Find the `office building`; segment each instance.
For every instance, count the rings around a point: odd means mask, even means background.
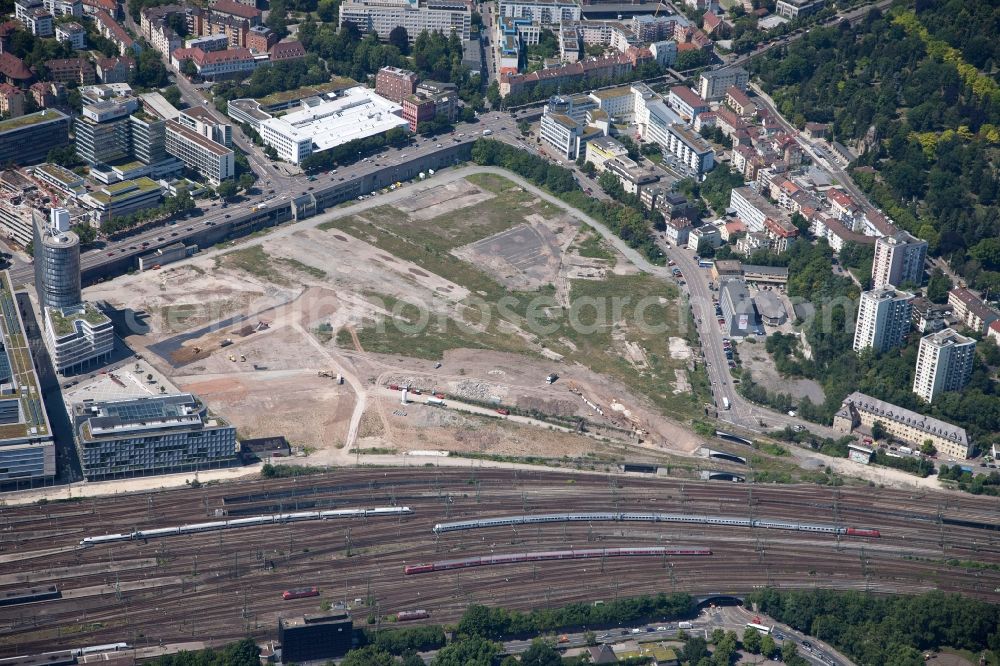
[[[627,157],[628,153],[624,146],[612,137],[598,137],[588,142],[586,148],[586,160],[594,165],[598,173],[603,172],[605,163],[616,158]]]
[[[863,292],[859,302],[853,350],[858,352],[871,347],[877,354],[902,345],[909,330],[911,321],[911,302],[914,297],[911,293],[899,291],[890,286],[876,290]]]
[[[215,184],[219,183],[235,175],[235,159],[233,150],[204,136],[175,120],[167,120],[165,130],[165,147],[167,153],[180,159],[186,166]]]
[[[264,142],[274,148],[281,159],[297,164],[314,152],[321,152],[351,141],[381,134],[395,128],[407,127],[408,123],[402,116],[402,107],[378,95],[372,90],[361,87],[354,87],[343,91],[337,97],[309,105],[304,105],[298,110],[277,118],[272,117],[259,122],[259,132]]]
[[[411,71],[389,66],[380,69],[376,76],[375,93],[397,104],[402,104],[403,99],[415,93],[418,80],[417,74]]]
[[[88,479],[144,474],[156,474],[172,471],[205,469],[228,465],[235,459],[237,451],[235,427],[208,411],[208,407],[192,394],[170,395],[77,403],[72,406],[72,417],[75,439],[84,475]]]
[[[131,137],[129,115],[139,107],[139,100],[134,97],[122,97],[83,106],[81,117],[76,119],[74,127],[76,152],[80,159],[91,165],[108,164],[128,159],[131,153]]]
[[[726,324],[725,329],[726,334],[732,337],[743,337],[755,334],[763,334],[764,330],[756,306],[750,297],[744,282],[740,279],[730,278],[722,281],[720,288],[720,294],[719,301]]]
[[[382,41],[387,40],[390,32],[397,27],[404,27],[412,44],[422,31],[440,32],[447,36],[453,32],[462,40],[469,40],[471,36],[471,12],[469,6],[459,0],[425,0],[422,4],[415,0],[348,0],[340,5],[339,23],[341,27],[346,23],[353,23],[363,35],[374,31]]]
[[[575,0],[502,0],[499,4],[498,16],[506,18],[524,18],[536,21],[542,26],[559,26],[562,22],[573,21],[581,20],[581,4]]]
[[[98,190],[85,194],[80,201],[86,206],[91,208],[96,219],[102,221],[107,220],[111,215],[120,216],[127,215],[158,206],[162,198],[162,189],[156,182],[144,176],[138,178],[105,185]]]
[[[739,67],[730,67],[702,72],[699,78],[698,94],[703,100],[710,101],[722,100],[726,96],[728,89],[734,86],[741,90],[745,90],[749,82],[749,75],[747,71]]]
[[[971,378],[975,355],[976,340],[960,335],[952,329],[948,328],[921,338],[916,365],[913,392],[930,404],[938,394],[945,391],[959,390],[965,387]]]
[[[46,161],[49,150],[67,145],[69,141],[69,133],[70,117],[56,109],[47,109],[42,111],[6,120],[0,122],[0,164],[31,165]]]
[[[328,660],[345,655],[352,648],[353,626],[352,618],[346,614],[308,615],[301,617],[285,619],[279,619],[278,636],[282,651],[282,659],[283,663],[302,662],[316,660]]]
[[[589,140],[603,136],[603,131],[595,127],[576,121],[568,115],[557,113],[544,113],[541,119],[539,132],[541,139],[547,143],[558,152],[561,157],[568,160],[576,160],[584,149]]]
[[[714,152],[709,144],[698,134],[683,124],[673,124],[667,128],[665,144],[660,144],[663,150],[677,157],[679,163],[683,165],[697,176],[700,177],[714,168]]]
[[[20,313],[20,307],[16,301],[8,273],[4,271],[0,276],[0,426],[0,484],[4,485],[23,481],[34,482],[53,478],[56,473],[55,447],[51,429],[43,401],[38,377]]]
[[[914,237],[906,231],[901,231],[895,234],[878,238],[875,243],[875,252],[872,270],[872,288],[876,289],[889,285],[900,285],[908,283],[919,285],[923,282],[924,266],[928,246],[927,242]]]
[[[232,125],[217,118],[203,106],[195,106],[180,111],[176,119],[180,124],[193,130],[205,138],[227,147],[232,147]]]
[[[34,258],[35,284],[40,308],[74,306],[82,301],[81,286],[80,245],[78,236],[70,230],[70,213],[64,208],[56,208],[51,210],[50,219],[46,224],[36,224],[34,240],[35,253]]]
[[[79,303],[66,307],[48,307],[44,309],[45,325],[44,331],[46,343],[56,371],[62,373],[81,371],[95,364],[102,364],[109,360],[114,348],[114,333],[111,319],[88,303]]]
[[[912,411],[856,391],[845,398],[841,408],[834,416],[833,428],[844,434],[849,434],[859,426],[870,430],[876,422],[880,423],[893,438],[919,447],[928,439],[940,454],[957,459],[966,459],[970,452],[970,444],[965,429]]]
[[[953,308],[953,312],[956,318],[972,331],[982,333],[995,321],[1000,320],[1000,313],[986,305],[980,298],[966,288],[962,287],[956,287],[949,292],[948,303]]]

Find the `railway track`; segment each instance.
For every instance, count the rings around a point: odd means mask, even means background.
[[[875,489],[727,485],[643,478],[493,470],[359,469],[293,479],[255,481],[50,505],[0,508],[0,558],[4,558],[2,593],[19,587],[17,576],[44,577],[58,570],[65,598],[0,609],[0,656],[124,640],[140,646],[202,637],[226,641],[249,633],[258,638],[274,638],[278,617],[320,612],[322,603],[348,602],[361,624],[367,617],[416,608],[430,609],[434,623],[455,620],[472,601],[522,609],[661,591],[742,592],[768,585],[785,588],[820,587],[908,593],[939,589],[995,600],[1000,598],[1000,569],[1000,539],[996,531],[949,521],[984,522],[997,505],[989,499]],[[653,511],[868,526],[881,530],[881,539],[839,538],[830,535],[704,525],[577,523],[507,526],[434,535],[433,524],[484,517],[565,512]],[[281,505],[294,512],[296,502],[328,502],[334,509],[410,505],[414,514],[391,519],[287,523],[80,548],[82,537],[225,519],[225,510]],[[526,563],[404,576],[405,565],[515,551],[647,547],[710,547],[712,556],[581,560]],[[282,601],[281,591],[306,584],[319,586],[322,598]],[[988,568],[961,567],[949,562],[975,561]]]

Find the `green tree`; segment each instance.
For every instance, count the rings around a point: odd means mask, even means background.
[[[887,439],[889,435],[888,431],[881,421],[875,421],[872,426],[871,430],[873,439],[876,441],[881,441]]]
[[[93,243],[96,239],[97,233],[97,229],[89,224],[80,223],[73,226],[72,230],[76,233],[80,240],[81,246],[87,246]]]
[[[788,640],[783,642],[781,649],[781,653],[782,661],[787,663],[794,660],[798,655],[798,649],[796,645],[793,641]]]
[[[761,654],[761,635],[757,629],[751,628],[746,628],[743,635],[743,641],[742,641],[744,649],[754,654]]]
[[[699,636],[692,636],[687,639],[684,646],[681,651],[682,658],[692,664],[696,664],[702,659],[709,656],[708,648],[705,639]]]
[[[390,654],[374,646],[367,646],[362,648],[351,650],[341,662],[341,666],[394,666],[394,659]]]
[[[219,196],[227,200],[234,198],[237,192],[237,184],[232,179],[228,179],[220,183],[216,190]]]
[[[388,39],[388,43],[396,47],[404,56],[410,53],[409,41],[409,36],[405,27],[401,26],[396,26],[389,34]]]
[[[502,102],[502,98],[500,94],[499,85],[498,81],[495,78],[490,84],[487,90],[486,96],[492,108],[497,109],[501,108]]]
[[[176,107],[181,106],[181,93],[176,85],[171,85],[164,89],[162,93],[165,99],[171,104]]]
[[[432,666],[491,666],[494,658],[499,654],[500,650],[498,645],[486,639],[478,637],[473,637],[453,642],[439,651],[432,662]]]
[[[250,173],[246,173],[241,174],[238,181],[239,188],[245,192],[249,192],[253,187],[257,179]]]
[[[927,297],[932,303],[942,304],[947,302],[949,292],[953,286],[950,278],[942,272],[940,268],[934,268],[930,277],[927,288]]]
[[[759,653],[768,658],[771,658],[777,650],[777,646],[772,636],[768,635],[764,635],[760,640]]]
[[[923,455],[931,456],[935,455],[937,452],[932,440],[926,439],[921,446],[920,451]]]
[[[562,660],[558,652],[548,644],[539,639],[535,639],[530,646],[521,656],[521,662],[522,666],[561,666]]]

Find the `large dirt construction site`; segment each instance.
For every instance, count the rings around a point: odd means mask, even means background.
[[[460,177],[446,172],[428,181],[360,203],[170,266],[88,288],[87,297],[117,307],[134,326],[129,343],[182,389],[195,392],[236,425],[242,437],[285,435],[293,444],[332,463],[354,447],[390,452],[434,449],[505,455],[624,457],[693,452],[702,443],[680,423],[697,410],[676,289],[639,272],[571,215],[496,174],[482,173]],[[421,404],[402,405],[391,383],[447,394],[445,410]],[[560,376],[554,384],[545,383],[550,372]],[[581,418],[588,434],[575,433]],[[496,409],[514,412],[503,419]]]

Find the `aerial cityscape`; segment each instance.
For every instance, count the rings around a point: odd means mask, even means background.
[[[935,0],[3,0],[0,22],[0,666],[340,664],[346,666],[682,665],[1000,666],[1000,5]]]

